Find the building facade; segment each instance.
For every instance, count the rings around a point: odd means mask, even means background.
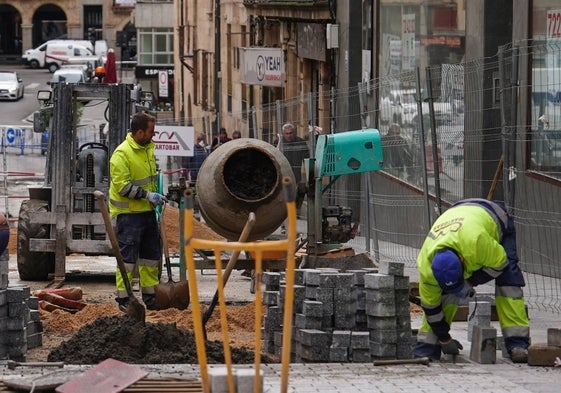
[[[109,47],[116,47],[118,32],[131,30],[131,19],[135,4],[125,0],[87,0],[79,2],[72,0],[57,0],[53,1],[39,0],[26,0],[22,1],[8,0],[0,0],[0,17],[2,21],[0,29],[0,54],[16,58],[21,55],[23,51],[37,46],[50,39],[62,38],[95,40],[100,39],[106,40]]]

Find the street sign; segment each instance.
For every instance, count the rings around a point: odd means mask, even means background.
[[[159,82],[159,96],[162,97],[168,97],[168,74],[166,70],[160,70],[158,74]]]
[[[11,145],[14,144],[15,140],[16,134],[15,130],[12,128],[8,128],[6,132],[6,137],[7,143]]]

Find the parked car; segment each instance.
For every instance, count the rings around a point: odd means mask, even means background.
[[[19,76],[17,72],[3,71],[0,74],[0,99],[14,100],[18,100],[24,97],[24,87],[23,80]]]
[[[59,83],[63,82],[68,83],[84,83],[88,81],[87,75],[83,69],[79,67],[70,67],[68,68],[61,68],[54,72],[52,77],[48,84]]]

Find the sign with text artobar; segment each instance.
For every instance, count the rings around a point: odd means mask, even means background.
[[[285,79],[284,60],[283,52],[281,48],[267,48],[257,47],[255,48],[241,48],[241,79],[242,83],[252,85],[275,86],[279,87],[283,85]]]
[[[156,124],[155,129],[155,134],[152,140],[155,144],[155,156],[193,156],[194,140],[194,127],[174,126],[165,126]]]

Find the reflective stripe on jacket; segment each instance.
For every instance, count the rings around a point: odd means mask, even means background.
[[[503,270],[508,264],[505,251],[500,242],[500,235],[497,223],[493,217],[483,207],[476,205],[460,205],[449,209],[436,220],[423,244],[417,259],[419,271],[419,287],[421,303],[429,307],[435,307],[441,303],[442,291],[434,277],[431,266],[434,255],[437,251],[447,248],[454,250],[459,255],[463,262],[464,268],[463,276],[467,279],[476,271],[484,268],[487,270],[491,269],[498,272]]]
[[[111,157],[110,162],[110,173],[111,181],[109,191],[109,208],[112,218],[123,213],[139,213],[153,210],[152,206],[148,200],[144,198],[134,199],[140,187],[146,191],[157,192],[157,168],[154,154],[155,144],[151,142],[147,146],[142,146],[135,142],[131,133],[128,133],[125,140],[116,148]]]

